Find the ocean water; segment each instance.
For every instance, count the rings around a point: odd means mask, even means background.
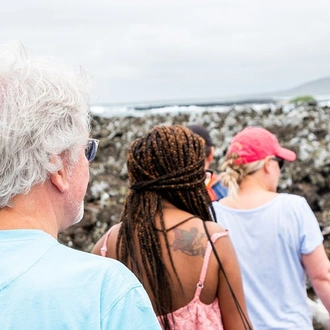
[[[267,99],[243,100],[231,101],[222,101],[217,104],[217,102],[211,101],[204,101],[200,103],[186,102],[181,102],[175,103],[171,102],[153,103],[118,105],[105,104],[91,105],[91,113],[103,117],[126,117],[131,116],[136,117],[140,117],[152,114],[172,114],[185,113],[208,112],[227,112],[234,108],[239,111],[247,108],[248,107],[256,111],[262,111],[268,109],[274,110],[281,106],[284,112],[288,112],[296,106],[289,102],[293,97],[286,97],[284,98],[278,98],[273,100]],[[318,101],[318,105],[322,107],[326,106],[330,107],[330,95],[317,95],[313,97]]]

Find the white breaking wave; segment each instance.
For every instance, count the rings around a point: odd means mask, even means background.
[[[141,117],[152,114],[171,114],[173,115],[183,113],[217,112],[227,112],[233,109],[237,111],[241,111],[249,109],[258,112],[269,109],[273,111],[281,107],[284,113],[290,112],[296,106],[288,101],[294,97],[289,97],[285,98],[278,98],[272,102],[266,102],[259,101],[255,103],[249,102],[244,103],[241,102],[223,105],[218,105],[214,104],[208,105],[157,105],[149,104],[111,105],[91,105],[91,113],[103,117]],[[318,101],[318,105],[322,107],[330,107],[330,95],[317,95],[313,97]]]
[[[243,110],[247,109],[247,107],[256,111],[262,111],[266,109],[273,109],[277,108],[275,104],[250,104],[248,105],[242,105],[220,106],[197,106],[193,105],[189,106],[179,106],[179,105],[159,107],[147,109],[136,109],[132,107],[128,107],[122,106],[123,107],[113,106],[91,106],[91,111],[93,114],[105,117],[129,117],[127,116],[140,117],[146,116],[153,114],[171,114],[173,115],[183,113],[188,113],[213,112],[227,112],[233,109],[238,110]]]

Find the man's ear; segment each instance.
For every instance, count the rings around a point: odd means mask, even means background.
[[[50,174],[50,180],[53,185],[61,192],[64,192],[68,190],[69,188],[69,183],[67,179],[68,175],[67,176],[67,171],[65,167],[65,163],[64,165],[63,162],[61,168],[57,171],[53,173]],[[55,158],[54,161],[56,161]]]
[[[53,185],[61,192],[66,192],[69,188],[69,184],[66,178],[66,174],[65,176],[64,173],[63,169],[61,169],[56,172],[50,174],[50,179]]]
[[[211,147],[210,148],[210,152],[206,159],[206,160],[209,164],[213,161],[214,155],[214,146],[213,146]]]

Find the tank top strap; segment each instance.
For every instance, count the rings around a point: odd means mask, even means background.
[[[185,219],[173,226],[165,230],[167,232],[179,226],[184,223],[189,221],[190,220],[194,218],[198,218],[198,217],[194,215],[192,216],[191,216]],[[163,232],[163,230],[156,228],[154,229],[160,232]]]
[[[197,284],[197,288],[194,297],[199,297],[204,286],[204,282],[207,270],[210,257],[212,251],[212,247],[210,242],[208,240],[206,250],[201,271],[199,281]],[[220,237],[224,237],[229,235],[227,229],[225,232],[215,233],[211,236],[211,239],[214,244]]]
[[[100,252],[101,256],[106,257],[107,249],[108,251],[107,247],[108,239],[111,232],[113,228],[112,226],[107,232],[105,235],[105,238],[102,246],[100,250]]]

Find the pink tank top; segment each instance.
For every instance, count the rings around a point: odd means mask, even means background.
[[[212,303],[207,305],[200,301],[200,295],[204,286],[204,282],[212,249],[210,242],[208,242],[205,254],[199,281],[196,286],[196,289],[194,297],[187,305],[176,310],[172,313],[174,320],[174,324],[170,313],[168,314],[168,318],[171,329],[182,330],[224,330],[219,305],[217,297]],[[111,229],[106,234],[104,243],[101,249],[101,255],[106,257],[107,247],[107,242]],[[211,238],[212,242],[215,243],[217,239],[228,235],[228,231],[224,232],[214,233]],[[160,317],[158,317],[158,318],[160,322]]]
[[[212,249],[210,242],[208,242],[204,258],[202,269],[195,293],[194,297],[187,305],[180,308],[172,313],[175,322],[172,321],[171,314],[168,314],[168,318],[171,328],[171,329],[182,330],[223,330],[220,308],[217,297],[212,303],[207,305],[200,301],[200,295],[204,286],[204,282]],[[211,238],[213,243],[219,238],[228,235],[227,230],[226,232],[214,233]]]

